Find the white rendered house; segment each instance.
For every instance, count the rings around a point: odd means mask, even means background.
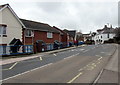
[[[20,39],[21,42],[22,40],[22,29],[24,26],[20,20],[19,19],[17,15],[16,14],[9,5],[10,4],[6,4],[4,5],[0,5],[0,52],[5,51],[9,51],[9,49],[4,48],[10,44],[10,43],[14,38],[19,39]]]
[[[95,42],[95,44],[103,44],[105,40],[106,41],[110,39],[113,39],[115,36],[114,27],[113,29],[111,25],[111,27],[107,27],[107,25],[104,25],[106,26],[102,29],[98,29],[96,35],[92,37],[92,40],[96,41]]]

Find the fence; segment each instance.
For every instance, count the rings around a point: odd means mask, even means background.
[[[66,42],[62,43],[59,43],[59,45],[60,46],[56,47],[58,45],[52,44],[54,43],[44,45],[42,48],[42,53],[44,51],[48,51],[57,49],[61,48],[59,49],[69,47],[68,43],[64,43]],[[46,49],[45,50],[45,48],[46,48]]]
[[[0,46],[0,55],[11,55],[24,54],[33,53],[34,51],[33,45],[19,45],[15,46]],[[55,50],[56,48],[59,49],[60,49],[73,46],[75,44],[72,42],[68,42],[70,43],[62,42],[64,43],[60,43],[58,47],[54,47],[56,46],[52,43],[53,44],[47,44],[42,47],[39,47],[43,50],[41,50],[42,52],[45,51]],[[82,45],[84,43],[79,42],[78,46],[79,45]]]
[[[33,45],[17,45],[15,46],[0,46],[0,55],[10,55],[23,54],[33,53]]]

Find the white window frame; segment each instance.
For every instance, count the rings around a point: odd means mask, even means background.
[[[34,31],[29,29],[25,30],[25,36],[28,37],[33,37],[34,35]],[[29,34],[30,33],[32,34]]]
[[[0,31],[1,29],[0,33],[0,37],[1,36],[5,37],[3,36],[8,34],[7,33],[6,30],[7,32],[6,26],[0,25]]]
[[[53,33],[51,32],[47,32],[47,38],[53,38]]]

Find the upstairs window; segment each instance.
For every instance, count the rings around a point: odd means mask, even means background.
[[[47,38],[53,38],[53,33],[49,32],[47,32]]]
[[[26,37],[30,37],[34,36],[34,34],[32,30],[26,30],[25,33]]]
[[[3,37],[7,37],[6,32],[6,25],[1,25],[0,23],[0,36]]]

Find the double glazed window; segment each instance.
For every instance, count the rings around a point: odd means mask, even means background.
[[[2,25],[0,25],[0,36],[5,37],[6,37],[6,26]]]
[[[47,38],[53,38],[53,34],[51,32],[47,32]]]
[[[26,37],[30,37],[34,36],[34,34],[32,30],[27,30],[25,31]]]

